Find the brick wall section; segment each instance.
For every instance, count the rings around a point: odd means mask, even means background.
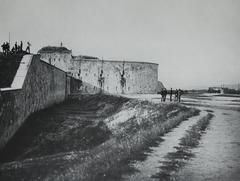
[[[71,88],[71,79],[73,78],[67,76],[66,72],[59,69],[40,60],[40,55],[34,55],[22,88],[23,89],[7,91],[0,92],[0,150],[23,123],[26,118],[32,113],[44,108],[48,107],[54,104],[62,102],[72,91],[76,90],[79,85],[76,82]],[[73,79],[72,81],[77,82]]]

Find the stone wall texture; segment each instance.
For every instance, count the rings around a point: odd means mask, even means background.
[[[67,73],[41,60],[40,59],[40,55],[34,55],[26,76],[22,89],[15,90],[5,91],[0,92],[0,150],[23,123],[30,114],[35,112],[39,110],[50,106],[57,103],[64,101],[67,96],[74,90],[79,88],[79,81],[67,76]],[[74,82],[73,86],[70,82]]]
[[[51,53],[47,52],[45,53],[41,53],[41,60],[42,60],[62,70],[66,72],[70,71],[68,70],[70,63],[72,56],[71,58],[71,53],[59,52],[55,52]]]
[[[150,94],[157,93],[159,88],[158,83],[158,64],[143,62],[131,62],[115,61],[103,60],[105,61],[95,59],[91,60],[87,60],[81,59],[83,60],[72,60],[72,72],[74,76],[79,78],[88,84],[83,84],[82,91],[86,93],[97,93],[101,87],[99,79],[101,76],[101,70],[103,79],[102,89],[106,92],[116,94],[122,94],[120,93],[129,94]],[[123,77],[125,81],[122,80]]]
[[[71,51],[67,52],[62,52],[58,51],[48,52],[40,51],[41,59],[48,63],[65,71],[70,75],[82,80],[83,84],[81,88],[82,93],[97,93],[102,91],[106,93],[119,94],[150,94],[159,92],[158,75],[158,64],[145,62],[116,61],[106,60],[93,59],[89,59],[81,58],[81,56],[75,57],[71,56]],[[99,81],[101,72],[102,72],[102,82]]]

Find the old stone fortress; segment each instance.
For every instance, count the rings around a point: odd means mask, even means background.
[[[81,87],[81,91],[85,93],[96,93],[102,90],[107,93],[118,94],[137,94],[156,93],[159,91],[160,87],[158,80],[158,64],[147,62],[124,61],[104,60],[100,60],[99,58],[87,56],[73,56],[71,51],[64,47],[52,47],[48,46],[41,49],[37,52],[41,55],[41,59],[50,64],[66,72],[70,75],[78,79],[82,80],[83,84]]]
[[[0,82],[0,150],[5,145],[27,118],[32,113],[62,102],[75,93],[82,94],[93,94],[97,93],[114,94],[154,94],[160,91],[162,84],[158,80],[158,64],[145,62],[124,61],[102,60],[98,58],[89,56],[73,56],[72,51],[62,46],[58,47],[47,46],[40,49],[37,54],[13,54],[0,56],[1,71]]]

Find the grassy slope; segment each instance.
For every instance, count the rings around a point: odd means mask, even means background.
[[[162,135],[169,131],[188,118],[198,114],[197,110],[191,108],[187,108],[178,104],[154,104],[147,101],[130,100],[130,101],[120,98],[105,96],[98,96],[94,97],[90,97],[85,100],[81,100],[82,107],[81,111],[93,109],[95,104],[95,114],[99,116],[93,123],[99,127],[111,132],[106,139],[86,149],[77,148],[73,149],[63,149],[59,147],[58,151],[48,155],[44,154],[34,158],[25,159],[19,162],[14,162],[4,165],[0,170],[3,174],[3,179],[11,180],[22,179],[34,180],[38,179],[55,180],[93,180],[96,178],[104,180],[106,175],[112,172],[118,171],[120,163],[130,159],[135,155],[143,150],[148,148],[152,144]],[[58,119],[60,131],[61,130],[69,129],[69,125],[66,126],[66,122]],[[129,116],[122,115],[120,114],[127,110],[133,113]],[[78,139],[80,143],[83,137],[81,135],[72,138],[77,141]],[[72,140],[68,139],[69,144],[66,142],[62,142],[65,147],[72,144]],[[54,130],[55,134],[60,135],[56,138],[60,138],[61,133],[58,129]],[[118,123],[110,124],[117,119],[121,120]],[[46,134],[45,138],[49,141],[47,132],[41,135]],[[90,135],[86,135],[86,139],[93,134],[91,133]],[[96,138],[102,135],[96,134],[95,137]],[[41,144],[45,142],[41,142],[39,149],[42,148]],[[82,128],[78,127],[80,133]],[[32,152],[32,157],[36,153]],[[72,133],[70,129],[68,133]],[[68,106],[67,111],[69,111]],[[65,125],[62,129],[61,127]],[[55,143],[53,138],[53,143]]]
[[[148,109],[152,114],[145,117],[132,117],[116,126],[111,129],[113,133],[112,138],[107,141],[103,144],[90,151],[88,158],[87,156],[82,163],[73,163],[70,168],[65,171],[61,174],[55,175],[50,174],[50,175],[46,177],[50,180],[54,178],[56,180],[62,180],[66,179],[77,180],[106,180],[107,174],[116,174],[120,169],[121,162],[126,161],[130,159],[135,155],[148,147],[162,135],[166,133],[186,119],[199,113],[196,109],[188,108],[175,104],[170,104],[166,105],[160,104],[155,104],[145,101],[134,101],[127,102],[127,106],[123,109],[137,107],[139,112]]]
[[[0,152],[0,161],[2,162],[18,160],[23,160],[27,158],[32,158],[57,154],[61,152],[66,152],[78,150],[84,150],[92,148],[106,141],[109,137],[111,133],[106,126],[99,121],[114,113],[124,102],[128,101],[128,99],[124,98],[102,95],[104,96],[92,95],[94,96],[87,96],[80,100],[74,99],[69,101],[38,112],[30,116],[6,146],[5,149]]]

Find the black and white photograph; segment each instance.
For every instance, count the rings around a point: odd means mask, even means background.
[[[0,181],[240,181],[240,0],[0,0]]]

